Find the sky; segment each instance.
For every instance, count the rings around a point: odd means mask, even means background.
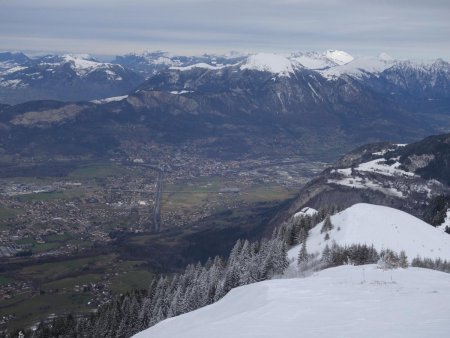
[[[219,0],[0,0],[0,50],[18,50],[28,52],[55,52],[88,53],[95,55],[117,55],[135,52],[162,50],[180,54],[222,53],[230,51],[259,52],[323,51],[329,49],[345,50],[355,55],[376,55],[383,51],[397,58],[442,58],[450,60],[450,1],[444,0]]]

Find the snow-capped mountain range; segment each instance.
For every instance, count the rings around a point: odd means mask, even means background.
[[[14,152],[31,146],[41,147],[46,152],[53,147],[42,146],[43,138],[36,134],[25,136],[15,132],[26,121],[27,128],[42,126],[50,129],[45,132],[46,136],[60,134],[62,125],[68,131],[63,135],[78,144],[85,144],[79,131],[89,132],[96,122],[96,136],[103,138],[86,147],[86,152],[97,146],[104,150],[123,142],[117,138],[133,139],[137,135],[116,133],[116,127],[123,123],[147,128],[146,138],[152,143],[154,135],[166,135],[161,140],[175,139],[197,140],[207,149],[211,143],[222,148],[216,155],[237,157],[256,152],[266,155],[288,151],[298,154],[315,154],[329,161],[357,145],[386,139],[398,143],[411,142],[427,135],[449,132],[450,124],[448,113],[450,106],[450,65],[441,59],[430,64],[394,61],[384,54],[373,60],[370,70],[361,66],[365,59],[354,58],[343,52],[329,51],[321,53],[268,54],[180,57],[159,53],[142,56],[127,56],[128,64],[105,63],[86,56],[46,56],[32,59],[20,54],[0,54],[3,69],[0,78],[0,103],[22,102],[21,106],[0,105],[0,122],[7,126],[1,136],[4,146]],[[152,60],[160,67],[155,74],[134,67],[150,64]],[[278,140],[275,148],[268,143],[267,134]],[[71,101],[48,104],[41,99]],[[87,119],[92,122],[85,128],[82,123]],[[42,101],[23,103],[26,99]],[[97,133],[98,129],[108,129],[103,133]],[[47,118],[56,114],[58,118]]]
[[[329,50],[324,52],[264,53],[247,54],[243,53],[231,53],[220,55],[181,56],[163,52],[148,52],[141,54],[129,54],[116,57],[112,62],[102,62],[88,55],[50,55],[31,58],[22,53],[0,53],[0,102],[7,103],[22,102],[29,99],[92,100],[128,94],[146,79],[165,71],[178,71],[183,72],[196,70],[215,71],[229,69],[234,72],[255,71],[269,73],[278,77],[298,76],[305,71],[311,71],[328,80],[336,80],[346,76],[361,80],[365,80],[375,77],[402,85],[406,88],[407,84],[397,82],[406,81],[405,76],[413,76],[420,80],[422,86],[435,87],[450,76],[450,65],[442,60],[425,63],[421,62],[396,60],[383,52],[377,57],[355,57],[343,51]],[[392,78],[401,71],[403,80]],[[81,86],[87,86],[88,90],[82,90]],[[61,88],[71,92],[65,94]]]
[[[143,81],[142,77],[121,65],[98,61],[88,55],[49,55],[36,58],[30,58],[21,53],[0,53],[0,102],[21,102],[31,100],[51,99],[69,101],[88,100],[122,94],[130,91]]]

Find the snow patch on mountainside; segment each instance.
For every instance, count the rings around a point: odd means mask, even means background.
[[[438,229],[442,231],[446,231],[446,228],[449,227],[450,227],[450,209],[448,209],[446,213],[446,216],[443,223],[437,227]]]
[[[21,66],[15,66],[13,67],[8,69],[2,72],[0,72],[0,75],[7,75],[19,72],[28,68],[29,67]]]
[[[226,66],[220,65],[212,65],[205,63],[197,63],[192,65],[181,67],[171,67],[170,69],[182,71],[188,71],[196,68],[212,70],[215,70],[224,68]]]
[[[28,85],[24,83],[23,82],[23,81],[19,79],[5,80],[1,78],[0,79],[0,87],[11,88],[20,88],[25,87]]]
[[[310,230],[306,246],[309,253],[321,253],[327,244],[331,246],[334,242],[341,246],[356,244],[362,244],[373,245],[378,252],[384,249],[390,249],[396,252],[404,250],[410,261],[417,256],[424,258],[439,258],[450,260],[450,236],[419,219],[409,214],[399,210],[383,206],[360,203],[332,216],[331,221],[334,228],[328,232],[330,239],[325,241],[325,234],[321,232],[323,221]],[[289,258],[294,261],[297,257],[301,246],[297,246],[288,251]]]
[[[333,61],[337,64],[340,65],[344,65],[354,60],[353,56],[343,51],[333,50],[328,50],[325,54],[328,59]]]
[[[193,93],[193,91],[185,90],[181,90],[183,91],[170,91],[171,94],[177,95],[181,95],[186,94]]]
[[[360,164],[351,168],[343,168],[333,169],[330,171],[331,177],[327,181],[328,183],[341,185],[358,189],[369,189],[379,191],[385,194],[402,198],[406,197],[412,192],[425,193],[431,197],[433,187],[436,183],[431,180],[420,182],[411,181],[407,182],[403,179],[411,179],[419,177],[413,173],[402,168],[399,158],[377,158]],[[395,148],[387,148],[371,154],[375,156],[383,156],[390,151],[395,150]],[[392,176],[400,179],[398,180],[391,180]]]
[[[359,177],[357,176],[353,177],[345,177],[338,179],[328,179],[327,183],[335,184],[352,188],[361,189],[369,189],[381,192],[385,194],[401,198],[405,198],[403,192],[392,186],[387,186],[383,183],[375,179],[374,178],[370,179],[366,177]]]
[[[253,55],[249,56],[245,62],[240,68],[242,71],[247,69],[268,72],[282,76],[289,77],[296,69],[302,67],[299,63],[294,60],[291,60],[287,57],[282,55],[270,53],[260,53]]]
[[[316,52],[307,52],[305,53],[299,52],[291,54],[290,59],[295,61],[299,63],[304,67],[308,69],[314,70],[318,70],[325,69],[331,67],[337,66],[337,63],[327,57],[326,53]]]
[[[386,55],[388,54],[381,54],[379,58],[369,57],[363,57],[357,58],[347,63],[321,71],[321,74],[328,79],[333,79],[338,78],[343,75],[347,75],[359,78],[366,76],[373,75],[377,75],[387,69],[395,65],[396,61]]]
[[[363,163],[362,163],[355,169],[359,171],[370,172],[374,172],[382,174],[388,176],[415,176],[415,173],[408,172],[399,168],[402,165],[397,161],[393,162],[395,163],[389,164],[383,159],[378,159]]]
[[[295,213],[293,217],[296,218],[304,216],[312,216],[318,213],[318,211],[314,209],[309,207],[305,207],[300,211],[296,213]]]
[[[69,64],[71,69],[75,72],[77,76],[81,78],[86,76],[91,73],[98,70],[104,71],[108,79],[111,80],[120,81],[124,79],[121,76],[117,74],[117,70],[124,70],[122,66],[114,64],[97,61],[88,55],[82,54],[78,54],[74,55],[70,54],[66,54],[61,56],[52,56],[45,58],[41,61],[40,65],[45,67],[50,70],[53,70],[48,67],[57,67],[65,64]]]
[[[127,96],[129,95],[122,95],[124,96],[119,96],[106,98],[97,100],[93,100],[91,101],[92,103],[101,104],[105,103],[121,101],[129,97]]]
[[[308,278],[271,280],[240,287],[232,290],[222,299],[216,303],[182,315],[162,321],[157,325],[137,334],[134,338],[207,338],[211,337],[220,338],[238,337],[244,338],[283,337],[317,337],[326,338],[337,337],[394,338],[402,337],[415,338],[431,337],[436,338],[447,338],[450,331],[448,316],[450,309],[450,274],[419,268],[412,268],[383,271],[374,265],[356,266],[347,265],[324,270]]]

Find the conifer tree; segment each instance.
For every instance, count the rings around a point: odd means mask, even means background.
[[[327,232],[333,229],[333,224],[332,226],[331,220],[329,215],[327,215],[324,221],[323,225],[321,229],[321,233]]]
[[[304,263],[308,262],[309,258],[309,257],[306,246],[306,240],[301,246],[301,248],[298,255],[298,263],[299,265]]]
[[[327,266],[331,261],[331,251],[328,245],[329,244],[327,244],[324,249],[322,253],[321,261]]]
[[[408,265],[408,260],[406,254],[404,250],[403,249],[400,253],[399,258],[399,266],[402,268],[407,268],[409,264]]]

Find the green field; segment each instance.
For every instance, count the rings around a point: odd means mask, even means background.
[[[15,209],[4,206],[0,206],[0,230],[8,228],[11,225],[9,221],[10,219],[14,219],[17,216],[23,213],[25,211],[22,209]]]
[[[151,272],[144,270],[133,270],[135,271],[127,272],[123,273],[117,276],[112,279],[112,284],[111,288],[116,294],[124,293],[132,289],[147,289],[153,276]]]
[[[108,255],[104,255],[91,257],[66,260],[62,262],[47,263],[26,267],[20,270],[19,275],[24,278],[32,279],[36,279],[43,282],[49,280],[55,280],[60,278],[64,278],[70,275],[75,275],[84,272],[86,273],[91,270],[104,269],[109,266],[116,257],[113,253]]]
[[[58,191],[48,192],[36,193],[32,193],[18,196],[17,199],[24,202],[27,201],[43,201],[64,200],[68,200],[84,196],[86,192],[81,189],[69,189],[71,190]]]
[[[87,312],[87,303],[89,299],[89,295],[80,293],[68,293],[62,294],[54,293],[34,294],[26,293],[5,301],[4,299],[0,304],[0,315],[4,315],[14,313],[18,319],[13,321],[9,325],[11,329],[24,327],[34,323],[54,313]]]
[[[4,206],[0,206],[0,221],[15,217],[23,212],[23,209],[15,209]]]
[[[118,294],[137,289],[144,289],[149,286],[153,274],[142,266],[143,261],[126,261],[119,259],[116,253],[76,259],[70,259],[62,261],[29,266],[10,273],[22,280],[28,280],[39,286],[39,292],[35,291],[17,295],[11,299],[0,301],[0,316],[13,313],[18,317],[7,325],[12,328],[19,328],[30,325],[39,320],[45,319],[48,315],[55,313],[59,314],[72,312],[77,313],[84,313],[94,310],[88,303],[92,296],[91,291],[84,291],[80,287],[77,291],[74,287],[100,282],[108,284],[114,293]],[[0,285],[10,283],[15,280],[7,275],[1,275],[0,280]]]
[[[190,181],[177,183],[164,186],[164,190],[162,202],[162,209],[166,211],[184,209],[188,210],[194,207],[200,207],[209,202],[217,200],[215,211],[220,212],[222,207],[219,201],[219,196],[224,197],[228,197],[248,203],[273,202],[285,200],[294,196],[295,192],[277,184],[262,184],[244,185],[219,177],[206,177]],[[227,187],[235,187],[240,189],[240,193],[219,193],[220,189]]]
[[[282,201],[290,198],[294,196],[295,192],[287,189],[287,188],[277,185],[271,185],[266,184],[262,185],[252,186],[242,191],[242,199],[247,202],[250,203],[268,202],[275,201]]]
[[[154,275],[149,266],[160,267],[152,264],[160,259],[160,247],[170,257],[185,257],[180,254],[191,240],[213,250],[217,250],[216,246],[209,244],[216,234],[221,234],[222,229],[240,228],[244,234],[247,229],[257,226],[265,220],[265,211],[287,198],[292,197],[293,192],[280,185],[237,183],[228,178],[218,177],[205,177],[192,180],[164,185],[162,200],[162,213],[168,212],[189,214],[204,209],[206,205],[211,213],[205,219],[195,220],[192,227],[174,228],[165,233],[155,234],[147,233],[127,236],[128,251],[121,247],[122,251],[116,251],[113,243],[109,250],[95,256],[79,258],[68,257],[64,260],[29,265],[4,273],[0,276],[0,286],[18,280],[32,281],[35,290],[31,293],[16,296],[12,299],[0,301],[0,316],[15,313],[18,319],[11,321],[8,325],[15,328],[32,324],[39,319],[44,319],[52,313],[83,312],[93,311],[87,303],[91,295],[87,292],[77,291],[75,287],[92,283],[104,283],[117,295],[133,289],[146,289]],[[69,178],[83,182],[83,186],[57,192],[23,195],[16,198],[20,201],[59,201],[63,202],[79,197],[87,196],[86,189],[101,189],[102,183],[97,178],[129,174],[129,169],[110,163],[95,163],[76,168],[69,174]],[[34,238],[22,238],[17,244],[31,244],[32,253],[37,254],[52,250],[70,243],[91,249],[93,244],[70,233],[70,228],[63,234],[44,236],[45,243],[37,243]],[[127,216],[118,216],[111,220],[95,219],[103,226],[102,230],[107,231],[118,225],[127,226],[130,221]],[[23,210],[0,207],[0,230],[3,221],[20,214]],[[236,187],[240,189],[240,193],[220,193],[221,188]],[[136,256],[128,255],[129,251],[141,251]],[[197,232],[211,231],[197,237]],[[204,259],[198,255],[191,259]],[[106,208],[100,214],[107,212]]]
[[[8,284],[14,281],[14,279],[10,277],[5,276],[1,276],[0,274],[0,286],[3,285],[4,285]]]
[[[95,178],[104,177],[117,176],[126,174],[127,170],[123,167],[112,163],[95,163],[84,166],[81,166],[74,170],[69,174],[69,177],[75,179],[91,179]]]

